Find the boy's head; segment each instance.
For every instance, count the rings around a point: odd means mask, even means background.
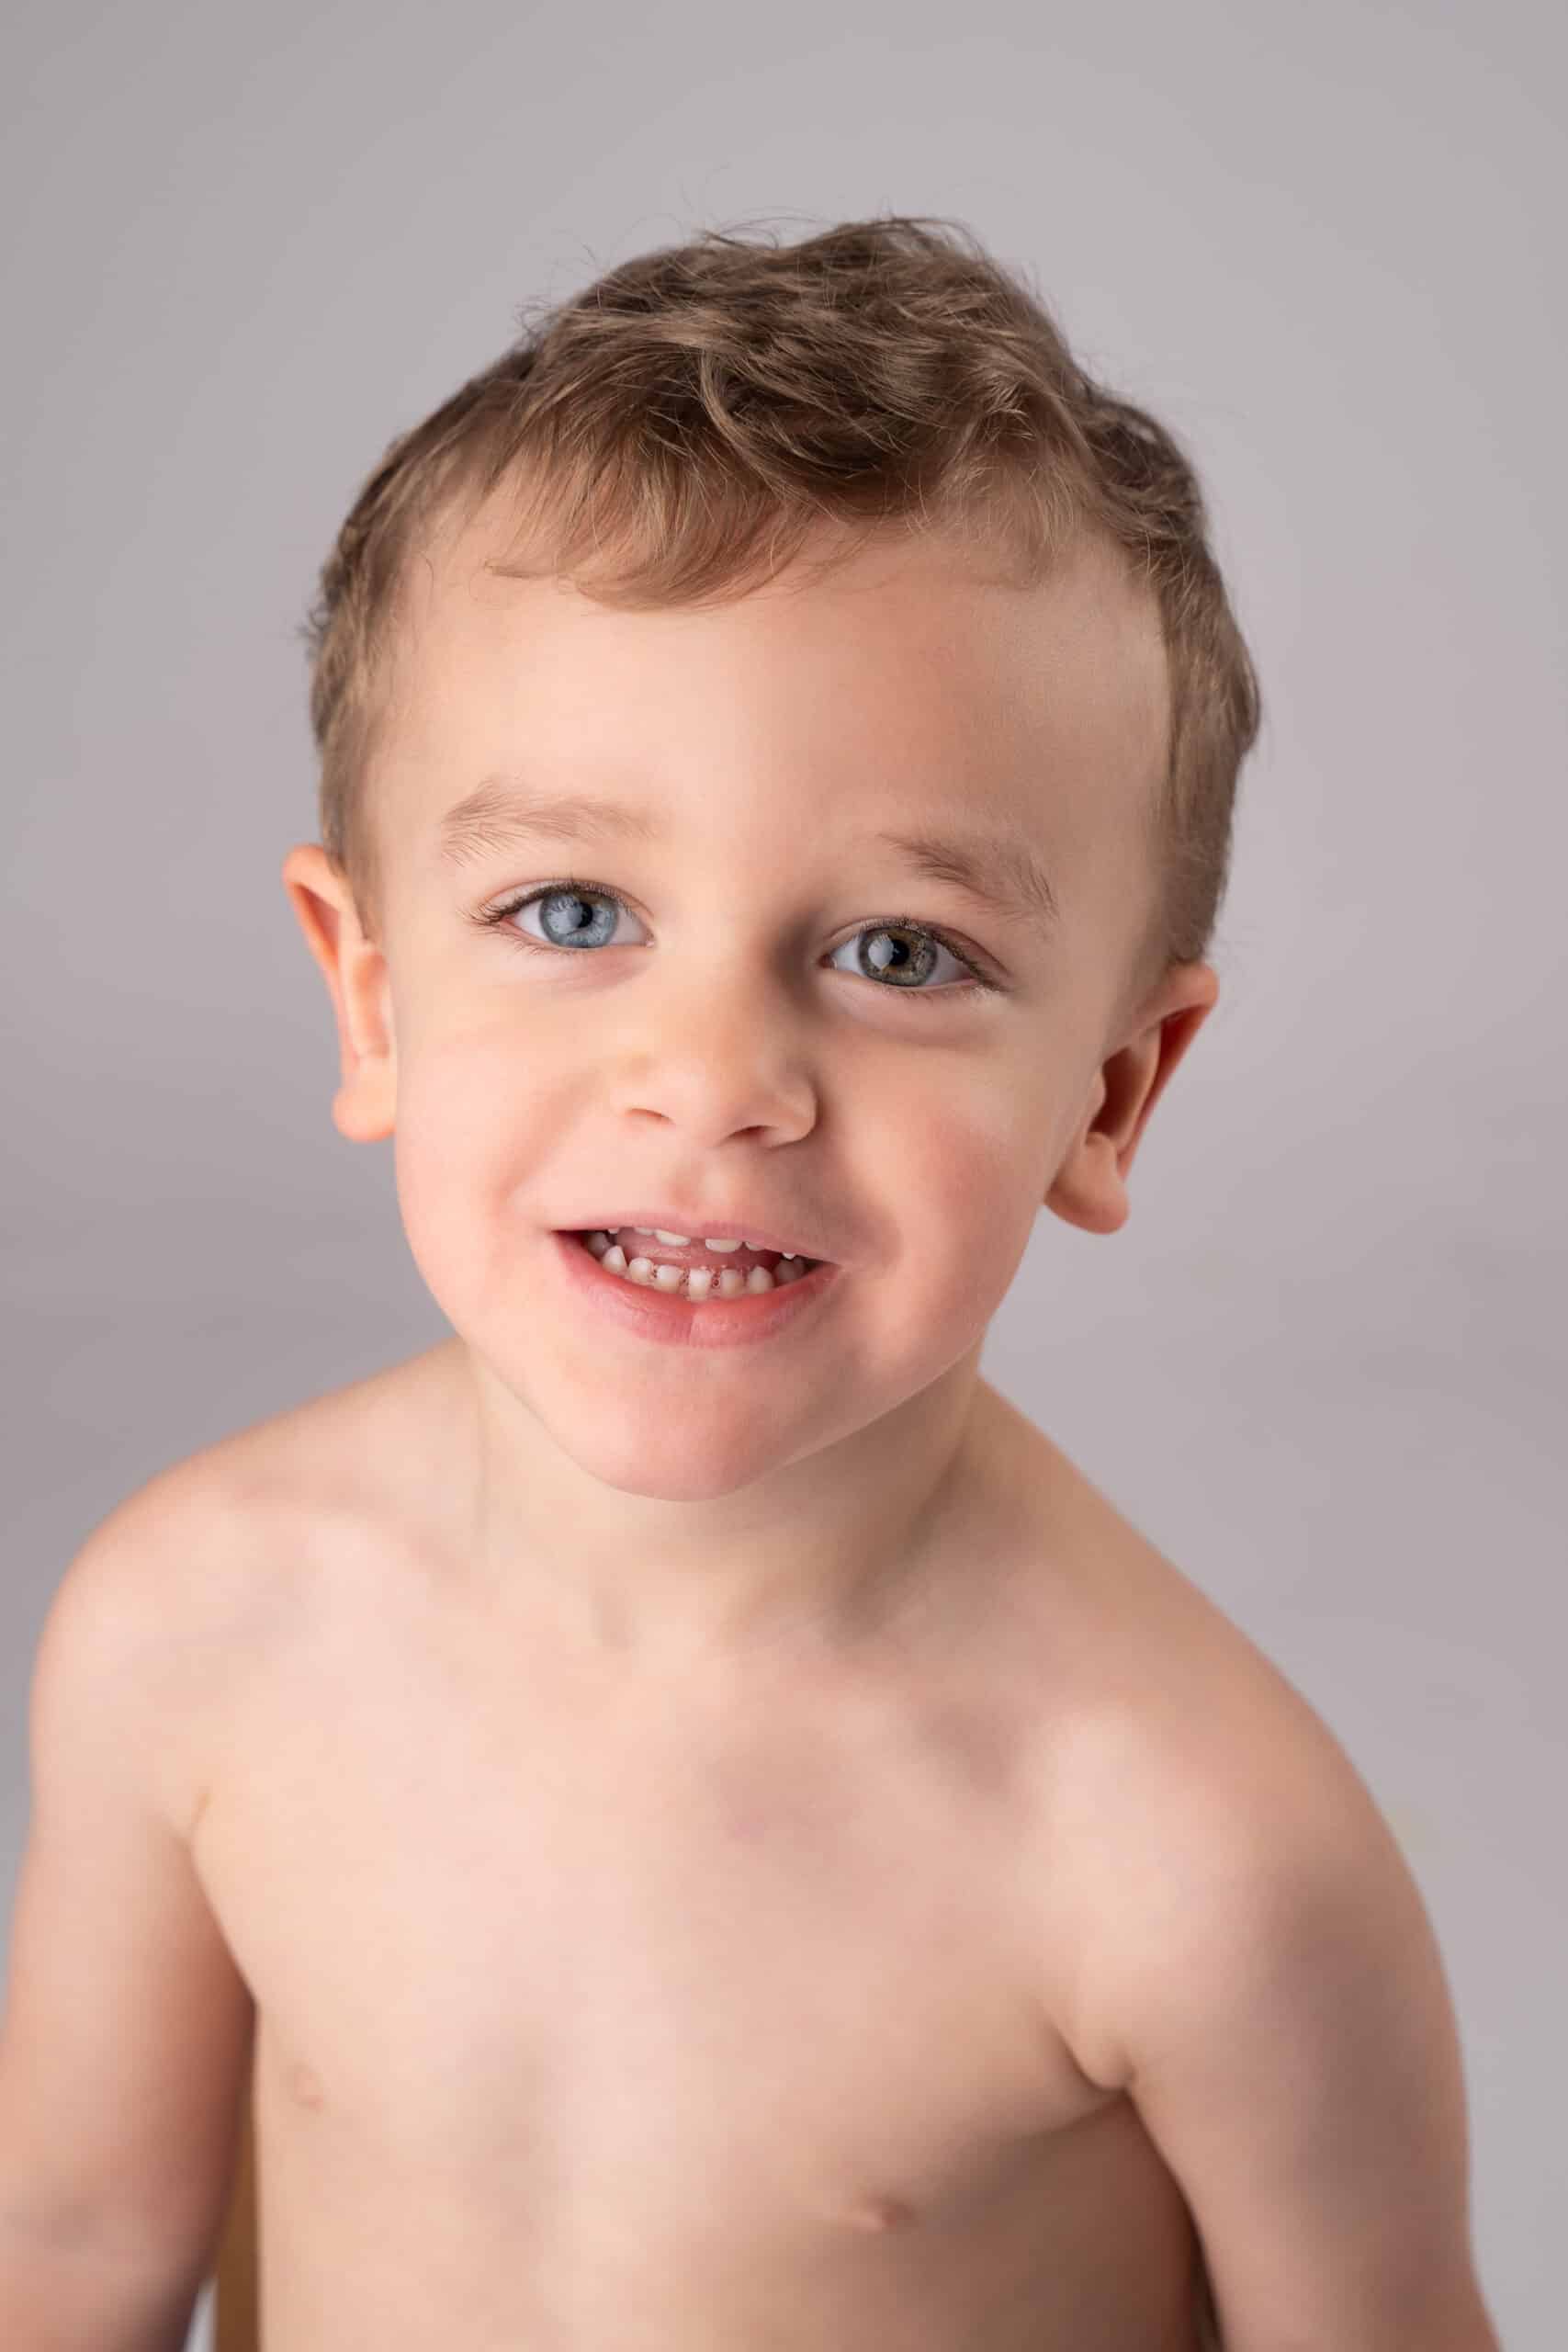
[[[1089,1231],[1113,1231],[1127,1214],[1123,1181],[1148,1112],[1217,993],[1205,956],[1224,885],[1236,774],[1259,724],[1257,683],[1211,555],[1194,476],[1161,427],[1085,377],[1043,310],[992,262],[919,220],[851,222],[783,250],[718,233],[628,263],[567,304],[390,449],[342,529],[311,623],[322,842],[292,851],[284,874],[338,1009],[344,1076],[334,1115],[351,1136],[396,1135],[400,1194],[415,1259],[454,1325],[491,1360],[515,1370],[514,1295],[552,1229],[660,1199],[749,1207],[843,1264],[887,1273],[880,1309],[830,1368],[880,1412],[972,1351],[1010,1282],[1041,1201]],[[570,831],[537,806],[573,795],[625,805],[633,818]],[[966,888],[946,845],[989,848],[994,902]],[[505,824],[524,797],[536,804],[532,834]]]

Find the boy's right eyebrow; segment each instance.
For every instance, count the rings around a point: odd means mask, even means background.
[[[444,813],[437,827],[437,845],[443,861],[458,869],[492,853],[532,840],[630,839],[652,845],[668,843],[671,830],[661,813],[589,793],[544,792],[506,775],[491,775]],[[874,830],[862,838],[893,852],[929,879],[950,882],[1010,922],[1053,937],[1061,923],[1057,896],[1027,836],[1014,825],[942,831]]]

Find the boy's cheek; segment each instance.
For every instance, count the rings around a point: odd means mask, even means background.
[[[925,1140],[918,1199],[908,1207],[897,1241],[904,1264],[923,1264],[926,1272],[920,1286],[928,1310],[987,1322],[1009,1289],[1033,1229],[1036,1204],[1016,1138],[985,1120],[954,1121],[951,1114]]]
[[[439,1054],[415,1052],[405,1059],[399,1080],[394,1167],[400,1211],[410,1247],[433,1293],[446,1307],[445,1287],[454,1285],[464,1292],[511,1283],[545,1243],[552,1135],[558,1156],[567,1132],[514,1055],[501,1066],[493,1057],[452,1046]]]

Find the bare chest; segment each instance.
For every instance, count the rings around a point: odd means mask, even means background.
[[[1076,1931],[1066,1859],[1055,1854],[1027,1746],[1006,1707],[988,1712],[966,1688],[903,1710],[850,1701],[716,1706],[698,1690],[591,1695],[460,1646],[422,1645],[394,1617],[356,1642],[325,1626],[236,1698],[197,1860],[258,2007],[255,2116],[268,2346],[306,2352],[370,2328],[390,2352],[462,2319],[471,2343],[618,2344],[630,2309],[650,2315],[638,2345],[833,2346],[873,2331],[891,2346],[1041,2352],[1089,2339],[1184,2346],[1193,2253],[1186,2211],[1127,2103],[1080,2073],[1053,2015]]]

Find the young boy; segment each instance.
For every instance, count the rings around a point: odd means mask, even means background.
[[[311,624],[323,841],[290,850],[283,878],[336,1011],[341,1134],[392,1143],[408,1242],[454,1336],[416,1358],[243,1431],[152,1478],[91,1534],[53,1600],[34,1670],[33,1802],[0,2043],[0,2336],[14,2352],[177,2346],[221,2230],[252,2058],[266,2352],[1179,2352],[1216,2339],[1236,2352],[1497,2352],[1469,2251],[1466,2120],[1455,2019],[1422,1899],[1365,1784],[1293,1686],[978,1372],[983,1342],[1043,1206],[1090,1234],[1118,1231],[1147,1118],[1217,997],[1208,950],[1258,698],[1186,460],[1157,424],[1087,378],[1037,300],[962,234],[889,217],[776,246],[715,232],[609,272],[392,447],[343,527]]]

